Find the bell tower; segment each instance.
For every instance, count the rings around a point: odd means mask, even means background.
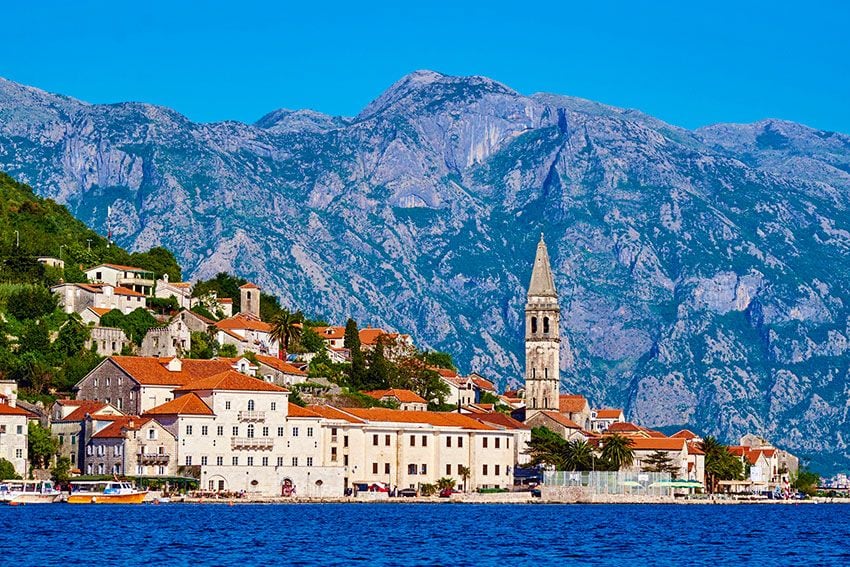
[[[560,310],[546,245],[542,233],[535,257],[525,310],[525,338],[526,354],[525,387],[526,419],[540,410],[559,411],[560,363],[560,337],[559,328]]]

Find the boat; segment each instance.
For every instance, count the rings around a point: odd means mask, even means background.
[[[67,499],[69,504],[141,504],[145,499],[148,491],[137,489],[131,482],[118,480],[110,481],[71,481],[71,492]]]
[[[13,505],[28,504],[52,503],[60,501],[62,497],[62,493],[56,489],[52,481],[48,480],[4,480],[0,482],[0,503]]]

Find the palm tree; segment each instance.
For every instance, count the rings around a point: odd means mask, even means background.
[[[565,458],[566,470],[582,471],[591,470],[594,466],[596,457],[594,453],[594,449],[583,439],[578,439],[567,442],[567,454]]]
[[[453,478],[445,477],[439,478],[436,483],[436,486],[440,491],[448,489],[454,489],[456,482]]]
[[[601,458],[617,470],[630,467],[634,461],[634,451],[632,448],[633,440],[618,433],[613,434],[604,438],[601,454]]]
[[[269,334],[271,339],[278,342],[279,346],[279,358],[285,360],[291,342],[300,338],[302,330],[303,314],[299,311],[291,312],[283,308],[280,312],[273,316],[271,323],[271,330]]]
[[[470,468],[459,464],[458,469],[458,473],[461,477],[463,479],[463,483],[464,491],[468,491],[467,482],[471,474]]]

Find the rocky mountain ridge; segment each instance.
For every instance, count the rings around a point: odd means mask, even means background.
[[[274,111],[252,125],[230,122],[198,124],[169,109],[138,103],[93,105],[0,80],[0,168],[64,204],[89,225],[105,232],[108,223],[119,243],[134,250],[160,244],[175,251],[190,277],[206,277],[225,269],[252,279],[288,303],[338,321],[350,314],[363,323],[410,331],[420,344],[454,352],[464,371],[476,370],[508,383],[522,377],[522,309],[536,241],[545,231],[563,307],[563,388],[586,394],[599,405],[625,406],[629,416],[649,426],[672,428],[688,424],[730,440],[746,431],[758,432],[830,469],[847,464],[848,354],[850,331],[850,227],[846,215],[850,186],[850,136],[777,120],[685,130],[639,112],[560,95],[524,95],[485,77],[452,77],[424,70],[402,78],[355,117],[333,117],[310,111]]]

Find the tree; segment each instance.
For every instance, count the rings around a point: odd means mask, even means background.
[[[192,331],[190,335],[190,343],[189,358],[194,359],[212,359],[216,354],[214,346],[214,342],[207,333],[196,331]]]
[[[705,454],[705,473],[707,481],[707,487],[708,492],[712,493],[716,492],[720,480],[740,480],[743,476],[743,464],[741,460],[730,453],[727,447],[723,445],[715,438],[711,436],[706,436],[700,444],[700,448]]]
[[[456,481],[452,478],[446,477],[442,477],[436,481],[436,485],[439,490],[455,489]]]
[[[238,356],[238,350],[236,345],[230,344],[221,345],[218,349],[218,356],[226,358],[234,358]]]
[[[4,458],[0,458],[0,479],[5,480],[12,480],[22,478],[17,473],[13,464],[9,461]]]
[[[62,456],[57,459],[51,471],[52,477],[54,481],[62,483],[67,482],[70,478],[71,463],[69,457]]]
[[[588,444],[586,440],[582,439],[577,439],[567,442],[568,451],[566,461],[567,470],[584,471],[595,469],[596,458],[593,447]]]
[[[283,309],[270,320],[271,325],[270,338],[278,343],[279,347],[279,355],[280,359],[285,360],[291,341],[297,341],[301,335],[304,316],[300,311],[293,312]]]
[[[675,475],[680,468],[673,464],[670,456],[667,452],[659,450],[652,453],[644,459],[643,471],[648,472],[667,472]]]
[[[566,462],[569,449],[566,440],[555,432],[545,427],[533,427],[531,434],[531,439],[527,444],[526,453],[530,458],[530,466],[538,466],[542,465],[552,467],[556,470],[566,470],[567,466]]]
[[[389,387],[390,377],[393,366],[384,354],[384,342],[383,337],[378,337],[375,345],[369,353],[367,357],[368,363],[368,367],[366,371],[366,378],[363,385],[363,389],[368,390],[383,389]]]
[[[7,311],[18,320],[23,320],[36,319],[47,315],[56,310],[58,303],[58,297],[45,287],[36,285],[26,285],[9,295],[7,306]]]
[[[299,342],[302,349],[307,352],[318,353],[325,348],[325,341],[314,331],[308,327],[304,327]]]
[[[795,476],[791,480],[791,486],[795,489],[808,495],[812,496],[816,494],[820,481],[820,475],[806,468],[800,468]]]
[[[433,351],[425,351],[422,356],[424,361],[430,366],[447,369],[455,371],[458,370],[454,364],[451,354],[445,352]]]
[[[58,449],[58,441],[53,438],[49,429],[43,427],[36,422],[30,421],[28,428],[28,457],[30,462],[34,468],[46,468]]]
[[[349,370],[349,386],[356,390],[362,390],[365,378],[365,360],[361,350],[361,343],[359,337],[359,331],[355,320],[348,318],[346,325],[344,339],[344,347],[350,351],[351,364]]]
[[[80,320],[72,316],[60,329],[56,339],[53,344],[54,351],[62,358],[67,358],[75,356],[84,350],[85,344],[90,338],[91,332],[88,327],[82,324]]]
[[[613,434],[604,438],[601,453],[602,460],[611,465],[611,470],[617,470],[630,467],[633,463],[634,459],[633,440],[618,433]]]
[[[463,486],[464,490],[467,490],[467,481],[471,475],[471,471],[469,467],[462,465],[458,465],[458,475],[462,478],[463,482]]]
[[[53,380],[53,370],[41,356],[35,352],[27,352],[19,357],[18,364],[15,374],[16,380],[26,385],[34,394],[40,394],[44,392],[46,388]]]
[[[46,323],[34,320],[30,320],[23,325],[23,329],[19,337],[19,345],[18,354],[32,353],[36,355],[40,358],[49,352],[51,344]]]

